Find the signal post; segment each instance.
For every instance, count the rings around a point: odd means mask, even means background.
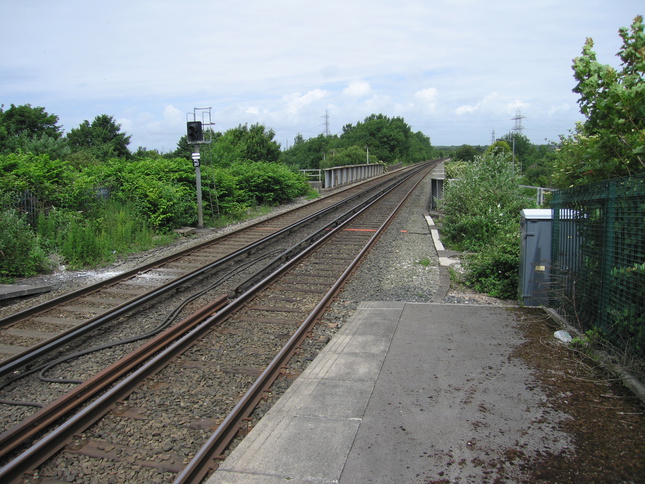
[[[200,229],[204,227],[203,218],[202,188],[201,186],[200,149],[200,144],[210,143],[211,139],[204,140],[203,124],[212,125],[210,121],[210,113],[211,107],[208,108],[195,108],[192,115],[193,121],[187,121],[187,139],[188,143],[193,145],[192,161],[196,171],[196,185],[198,212],[198,228]],[[197,111],[202,111],[202,120],[207,114],[208,123],[204,123],[196,120],[197,116]]]

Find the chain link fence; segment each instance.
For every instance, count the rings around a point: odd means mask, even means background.
[[[553,194],[552,205],[554,212],[552,257],[552,299],[559,312],[582,331],[598,331],[612,344],[640,358],[645,358],[645,174],[637,176],[607,181],[558,191]]]

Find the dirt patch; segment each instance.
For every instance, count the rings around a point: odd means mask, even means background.
[[[524,309],[517,315],[520,319],[519,329],[524,333],[525,341],[514,351],[514,357],[521,358],[533,369],[547,398],[543,405],[568,414],[571,418],[561,422],[561,430],[572,436],[575,448],[555,454],[543,454],[539,460],[525,465],[525,473],[531,477],[525,482],[574,483],[586,482],[607,483],[645,482],[645,405],[614,376],[606,371],[590,357],[575,350],[553,338],[553,332],[561,328],[557,322],[547,317],[542,310],[528,311]]]

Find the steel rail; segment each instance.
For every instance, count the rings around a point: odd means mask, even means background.
[[[14,355],[0,362],[0,377],[15,373],[21,368],[41,358],[47,354],[90,332],[186,283],[234,260],[252,252],[280,237],[335,210],[360,197],[365,196],[364,191],[349,198],[322,209],[247,246],[237,250],[215,261],[179,278],[173,280],[155,289],[124,303],[61,333],[56,336],[31,347],[26,351]],[[69,294],[47,302],[47,310],[63,302],[67,302],[138,274],[175,260],[214,242],[210,241],[200,245],[127,272],[127,276],[120,275],[71,294],[76,294],[76,298],[71,298]],[[383,181],[375,187],[370,188],[370,192],[379,188],[388,182]],[[27,310],[14,316],[24,315],[31,312]],[[1,324],[13,317],[0,320]],[[37,312],[23,317],[34,316]]]
[[[211,471],[217,467],[216,462],[243,426],[243,422],[249,417],[261,399],[263,394],[271,385],[280,374],[282,369],[305,339],[307,334],[326,309],[352,273],[399,212],[401,208],[421,181],[421,178],[410,190],[347,268],[308,316],[289,340],[208,440],[197,453],[175,480],[173,484],[200,483],[207,475]]]
[[[347,219],[372,203],[398,186],[410,177],[416,172],[411,172],[400,178],[365,200],[360,204],[356,206],[328,225],[323,227],[285,251],[269,263],[268,265],[246,281],[242,283],[233,291],[233,295],[239,295],[258,281],[275,271],[277,267],[285,262],[299,253],[306,247],[310,245],[329,231],[330,227],[335,227],[342,223]]]
[[[96,395],[99,391],[111,385],[127,373],[154,355],[162,347],[167,345],[191,329],[200,322],[228,304],[228,296],[221,296],[175,325],[170,327],[135,350],[79,385],[58,399],[39,410],[0,435],[0,458],[37,435],[40,431]]]
[[[29,317],[35,316],[56,306],[73,300],[137,275],[142,272],[148,271],[196,251],[200,250],[216,242],[221,242],[240,233],[289,214],[303,208],[298,207],[288,211],[251,224],[211,240],[196,245],[166,257],[161,258],[99,282],[65,294],[36,306],[32,307],[0,319],[0,327],[9,325]],[[364,192],[360,192],[329,207],[324,208],[320,211],[324,216],[324,212],[335,209],[335,207],[361,196]],[[281,232],[292,230],[297,222],[281,230]],[[319,211],[307,217],[310,221],[317,216]],[[279,234],[277,232],[260,240],[264,240]],[[249,246],[249,250],[256,244],[261,241],[257,241]],[[338,193],[351,189],[346,188]],[[386,182],[382,181],[376,187]],[[314,204],[324,199],[310,203]]]
[[[36,468],[55,453],[65,446],[66,442],[95,422],[105,414],[119,401],[125,398],[144,380],[167,366],[171,360],[191,347],[195,340],[203,336],[215,325],[227,318],[235,311],[242,307],[246,301],[292,267],[333,236],[369,208],[366,207],[332,230],[292,260],[212,316],[200,323],[169,346],[159,352],[152,358],[64,423],[14,459],[0,470],[0,482],[14,482],[19,479],[26,473]]]

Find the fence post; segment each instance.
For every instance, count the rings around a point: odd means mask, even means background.
[[[607,197],[604,230],[604,248],[602,260],[602,277],[600,290],[601,290],[599,322],[600,328],[605,329],[610,322],[608,316],[609,301],[613,290],[613,280],[611,273],[616,258],[615,249],[616,209],[617,195],[615,181],[609,181],[607,184]]]

